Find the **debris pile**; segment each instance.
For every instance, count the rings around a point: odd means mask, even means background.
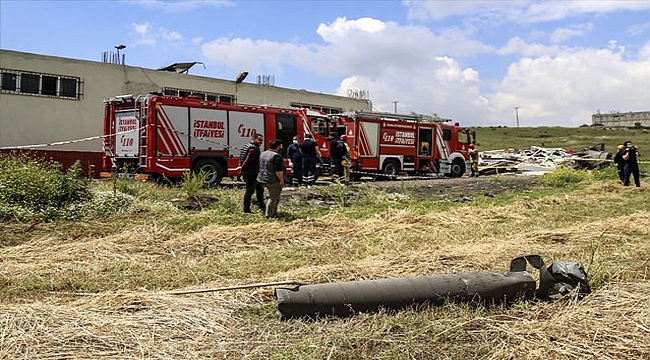
[[[529,175],[540,175],[554,170],[559,166],[569,166],[574,168],[589,169],[601,168],[609,165],[610,154],[604,151],[604,144],[600,144],[585,149],[580,152],[576,152],[560,148],[547,148],[535,146],[525,149],[516,150],[512,149],[493,150],[480,152],[479,161],[479,173],[482,175],[490,175],[504,173],[515,173]]]

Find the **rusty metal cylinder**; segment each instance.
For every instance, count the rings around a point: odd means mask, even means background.
[[[497,303],[514,300],[521,297],[527,298],[534,296],[536,285],[535,279],[526,271],[494,273],[466,273],[434,275],[394,279],[386,279],[303,285],[292,288],[276,288],[275,293],[277,312],[281,319],[300,317],[349,316],[358,312],[373,312],[382,309],[400,309],[419,304],[441,305],[447,300],[457,302],[478,302]]]

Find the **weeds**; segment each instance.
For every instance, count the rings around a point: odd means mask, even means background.
[[[193,199],[197,201],[202,189],[204,188],[206,180],[209,174],[203,171],[199,172],[201,173],[187,172],[183,175],[180,185],[185,194],[189,199]]]
[[[588,182],[594,180],[594,175],[590,172],[586,170],[573,169],[566,167],[559,167],[552,172],[545,174],[539,179],[540,183],[548,186],[559,187],[565,187],[569,185],[584,182]]]
[[[66,173],[62,172],[60,164],[29,158],[24,155],[0,156],[0,220],[36,220],[47,221],[68,215],[74,217],[74,206],[82,203],[91,197],[88,180],[82,177],[80,163],[75,163]]]

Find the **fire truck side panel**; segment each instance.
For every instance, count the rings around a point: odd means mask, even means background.
[[[229,156],[238,158],[240,152],[244,145],[248,143],[254,134],[260,134],[264,136],[265,140],[260,149],[264,151],[267,141],[265,131],[265,118],[263,113],[258,113],[234,111],[229,111],[228,115],[229,121],[229,132],[228,132],[230,148]]]
[[[190,149],[197,152],[215,150],[223,151],[227,149],[227,143],[228,125],[227,112],[223,110],[206,109],[196,108],[190,108]]]
[[[116,135],[115,142],[115,157],[122,157],[137,158],[138,154],[139,142],[138,130],[139,126],[139,121],[136,115],[136,111],[132,109],[124,111],[117,112],[114,119],[115,123],[114,127]]]
[[[156,151],[158,156],[185,156],[188,154],[189,142],[189,108],[176,106],[163,105],[156,107],[157,131]]]

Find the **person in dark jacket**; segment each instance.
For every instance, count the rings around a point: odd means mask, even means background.
[[[256,195],[257,203],[261,210],[265,210],[264,199],[264,188],[256,179],[259,171],[260,147],[263,143],[263,136],[260,134],[256,134],[252,137],[251,141],[242,148],[240,154],[240,166],[235,169],[242,174],[245,182],[245,190],[243,202],[243,209],[244,213],[252,213],[251,208],[252,196],[254,192]]]
[[[622,157],[625,162],[624,175],[623,186],[630,186],[630,177],[633,176],[636,187],[640,187],[640,178],[638,162],[638,158],[639,154],[638,150],[630,141],[626,141],[623,145],[625,146],[625,151]]]
[[[311,134],[305,134],[305,139],[299,144],[299,148],[302,155],[303,184],[308,187],[310,187],[314,185],[316,177],[316,165],[318,160],[321,156],[320,151],[318,148],[318,144],[313,140]]]
[[[615,155],[613,160],[617,167],[617,173],[619,177],[621,184],[625,183],[624,182],[625,172],[624,167],[625,169],[625,162],[623,159],[623,155],[625,152],[625,147],[624,145],[620,145],[619,144],[617,153]]]
[[[302,182],[302,156],[298,145],[302,139],[297,135],[293,137],[293,143],[288,146],[287,151],[287,156],[291,162],[292,172],[292,182],[293,186],[299,186]]]
[[[260,156],[260,168],[257,177],[257,182],[262,184],[269,190],[269,197],[266,204],[265,216],[268,218],[277,217],[277,209],[280,199],[281,192],[285,182],[284,160],[280,154],[283,148],[283,142],[277,139],[270,142],[270,149],[263,152]]]

